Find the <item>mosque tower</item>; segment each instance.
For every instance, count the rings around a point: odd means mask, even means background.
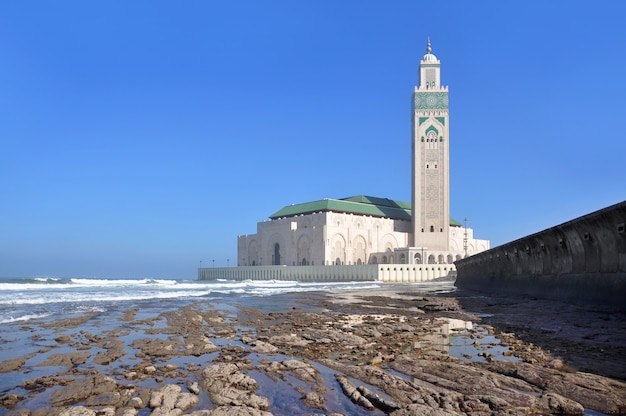
[[[419,64],[419,85],[414,88],[412,100],[412,227],[410,245],[415,248],[446,251],[450,250],[450,204],[449,199],[450,191],[449,168],[449,131],[448,88],[440,85],[440,62],[432,52],[429,38],[426,52]]]

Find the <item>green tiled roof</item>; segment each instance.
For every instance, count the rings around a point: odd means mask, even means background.
[[[298,204],[288,205],[268,217],[271,219],[275,219],[319,212],[326,212],[330,211],[335,212],[351,213],[359,215],[364,215],[411,221],[411,203],[382,198],[361,195],[340,199],[326,199]],[[451,218],[450,225],[457,226],[462,225]]]

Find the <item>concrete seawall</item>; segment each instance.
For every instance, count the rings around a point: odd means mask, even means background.
[[[541,298],[608,304],[626,308],[626,201],[620,203],[537,233],[455,262],[457,269],[456,287],[488,292],[525,294]]]

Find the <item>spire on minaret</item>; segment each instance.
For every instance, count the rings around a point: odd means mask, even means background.
[[[424,63],[438,63],[437,57],[433,54],[432,55],[432,51],[430,37],[428,36],[426,52],[428,52],[423,56],[422,61]]]

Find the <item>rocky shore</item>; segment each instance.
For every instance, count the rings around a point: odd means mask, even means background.
[[[483,296],[471,293],[422,294],[403,289],[371,292],[309,293],[268,297],[263,308],[244,304],[222,307],[198,301],[146,317],[136,307],[113,314],[93,314],[53,322],[33,321],[15,327],[15,338],[0,338],[0,351],[13,357],[0,362],[0,376],[7,388],[0,389],[0,415],[44,416],[225,415],[448,415],[464,413],[479,415],[505,414],[510,415],[547,414],[581,415],[587,410],[613,415],[626,414],[626,312],[597,306],[573,305],[523,298]]]

